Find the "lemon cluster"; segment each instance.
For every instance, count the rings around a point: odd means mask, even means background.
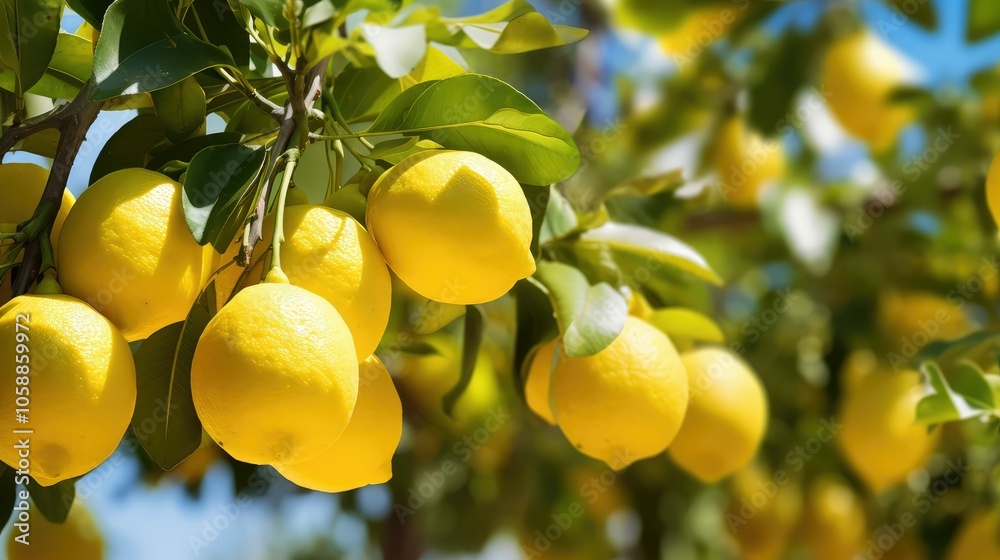
[[[591,357],[567,358],[558,338],[540,347],[531,361],[525,388],[526,399],[530,408],[549,423],[558,426],[574,446],[587,455],[601,460],[619,470],[638,460],[668,452],[678,465],[703,481],[714,482],[743,468],[753,457],[766,431],[767,401],[763,387],[747,364],[725,349],[709,346],[679,354],[670,339],[654,326],[637,317],[629,316],[620,335],[607,347]]]

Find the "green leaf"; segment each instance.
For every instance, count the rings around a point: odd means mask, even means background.
[[[465,315],[465,322],[460,377],[456,385],[443,396],[442,403],[445,413],[450,417],[458,400],[465,392],[471,382],[477,360],[479,356],[479,350],[481,345],[483,332],[483,320],[481,312],[474,306],[468,306]]]
[[[246,7],[253,16],[261,20],[267,25],[281,29],[287,29],[290,24],[284,13],[286,2],[285,0],[239,0],[239,3]]]
[[[697,277],[715,284],[723,283],[700,253],[691,247],[677,239],[660,231],[640,226],[613,222],[609,222],[583,233],[579,242],[604,244],[615,250],[646,257],[659,264],[664,264],[691,273]]]
[[[420,315],[414,327],[414,332],[419,335],[425,335],[435,332],[448,325],[466,313],[466,306],[462,305],[458,305],[428,300],[421,310]]]
[[[541,261],[535,275],[545,288],[552,303],[567,355],[571,357],[581,357],[593,355],[610,345],[623,329],[628,312],[627,302],[614,288],[604,282],[591,286],[582,272],[573,267],[560,263]]]
[[[155,146],[166,139],[165,135],[159,120],[154,114],[140,114],[124,125],[110,138],[98,155],[91,173],[89,184],[92,184],[105,175],[120,169],[145,166],[147,154]]]
[[[415,135],[433,140],[448,149],[476,151],[505,167],[519,182],[535,185],[545,185],[558,182],[570,176],[579,165],[580,153],[568,132],[546,115],[529,99],[506,83],[491,77],[477,74],[465,74],[451,78],[419,84],[407,90],[394,99],[368,130],[368,133]]]
[[[622,182],[610,189],[604,196],[608,197],[626,195],[647,197],[673,191],[684,185],[683,170],[679,169],[653,176],[640,177]]]
[[[31,500],[44,518],[53,523],[61,524],[66,520],[75,499],[75,479],[68,479],[47,487],[42,486],[37,481],[32,480],[29,489],[29,493]]]
[[[992,0],[969,0],[969,11],[967,21],[967,30],[966,34],[968,42],[975,42],[1000,32],[1000,4]]]
[[[762,52],[761,59],[753,65],[753,74],[749,91],[750,103],[747,118],[754,128],[767,134],[772,133],[788,120],[788,115],[794,113],[793,101],[800,89],[789,85],[806,83],[808,72],[814,68],[812,61],[815,51],[813,34],[792,32],[787,32],[781,40],[773,43],[770,48]]]
[[[147,169],[158,169],[172,161],[189,162],[199,152],[207,147],[228,144],[238,143],[242,137],[239,133],[231,132],[221,132],[200,136],[196,136],[178,144],[173,145],[159,146],[148,154]]]
[[[96,29],[100,30],[106,12],[113,2],[110,0],[66,0],[71,9]]]
[[[34,94],[55,99],[73,99],[90,77],[93,57],[92,44],[84,38],[65,32],[60,32],[57,39],[56,49],[45,73],[28,92]],[[0,88],[13,92],[16,86],[16,75],[14,69],[0,65]]]
[[[235,62],[226,50],[200,40],[191,35],[177,19],[167,1],[129,0],[116,0],[106,13],[103,27],[94,55],[94,81],[90,96],[90,100],[102,100],[117,96],[153,91],[167,87],[205,69],[216,66],[235,67]]]
[[[195,240],[202,245],[211,244],[221,254],[226,251],[252,209],[259,187],[258,177],[263,167],[266,154],[266,150],[235,144],[208,147],[201,151],[191,160],[183,185],[183,202],[185,217]]]
[[[11,517],[17,496],[16,470],[0,463],[0,529],[6,526]]]
[[[921,365],[921,370],[927,377],[934,392],[917,403],[917,422],[923,424],[936,424],[981,416],[984,412],[994,410],[992,393],[989,385],[977,367],[967,364],[955,372],[958,384],[970,394],[967,396],[953,389],[937,364],[933,362],[926,362]]]
[[[919,2],[911,0],[887,0],[890,5],[895,7],[905,18],[908,21],[912,20],[921,26],[927,29],[934,29],[937,25],[937,19],[934,7],[932,2]],[[970,20],[975,18],[970,13]]]
[[[648,321],[672,339],[679,338],[696,341],[719,343],[725,342],[725,336],[721,329],[712,318],[690,309],[677,307],[675,308],[665,308],[654,311]]]
[[[426,29],[424,25],[413,25],[398,27],[383,26],[366,23],[361,25],[362,34],[367,42],[374,48],[376,61],[379,67],[390,78],[397,79],[407,75],[424,59],[427,49]]]
[[[209,43],[226,48],[232,56],[237,65],[242,67],[249,66],[250,38],[247,32],[227,2],[220,0],[194,0],[191,5],[191,9],[186,19],[193,19],[193,14],[197,14]],[[193,23],[188,25],[189,29],[198,29],[197,24]]]
[[[551,339],[558,330],[551,301],[545,291],[532,281],[525,279],[517,282],[512,291],[515,300],[516,322],[512,370],[517,378],[516,389],[519,395],[523,397],[524,387],[531,352],[540,342]]]
[[[153,104],[167,138],[175,144],[185,140],[201,127],[205,120],[206,114],[206,101],[205,94],[195,77],[188,77],[181,81],[165,88],[154,91],[151,95]]]
[[[28,91],[43,76],[54,54],[59,33],[61,16],[64,4],[62,0],[13,0],[16,7],[16,23],[17,47],[22,91]]]
[[[587,36],[587,30],[561,25],[555,25],[524,0],[513,0],[487,13],[474,16],[455,18],[441,18],[439,22],[428,22],[430,38],[436,42],[466,48],[478,48],[501,54],[514,54],[567,45],[581,40]]]
[[[9,0],[5,0],[0,6],[0,31],[4,31],[0,35],[0,61],[6,67],[12,70],[16,77],[20,75],[20,65],[16,43],[16,13],[12,5]],[[15,25],[10,25],[13,20]],[[14,91],[13,86],[9,91]]]
[[[132,420],[133,431],[143,448],[158,466],[165,470],[171,470],[198,448],[202,439],[202,426],[196,412],[191,393],[191,366],[197,343],[211,317],[212,304],[216,301],[213,279],[192,307],[185,321],[169,325],[152,334],[135,354],[137,385],[137,398]]]
[[[981,330],[953,340],[935,340],[922,347],[913,360],[917,362],[926,361],[933,361],[946,367],[950,364],[958,362],[963,359],[976,360],[989,357],[993,353],[1000,348],[1000,330]]]
[[[550,186],[549,191],[549,198],[539,236],[539,243],[544,244],[553,240],[561,238],[579,226],[579,221],[575,212],[570,203],[555,186]]]
[[[439,150],[444,148],[431,140],[419,140],[415,137],[404,137],[396,140],[406,140],[407,142],[399,146],[379,149],[385,143],[377,144],[375,149],[372,153],[372,158],[378,161],[383,161],[389,164],[389,166],[396,165],[408,157],[417,153],[429,150]]]

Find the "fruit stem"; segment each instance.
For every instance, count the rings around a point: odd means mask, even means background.
[[[280,269],[280,245],[284,240],[284,231],[283,222],[287,193],[299,156],[299,150],[296,148],[291,148],[285,152],[286,165],[282,176],[282,180],[277,194],[275,223],[272,241],[272,251],[271,270]]]

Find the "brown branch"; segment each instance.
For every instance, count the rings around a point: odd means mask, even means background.
[[[36,278],[43,264],[50,267],[53,263],[46,262],[39,239],[39,235],[49,235],[60,206],[73,163],[89,128],[100,112],[103,102],[91,102],[87,100],[88,81],[73,101],[50,113],[43,119],[29,123],[23,123],[8,130],[0,139],[0,158],[23,139],[42,130],[56,128],[60,134],[56,155],[40,200],[33,217],[28,223],[40,218],[44,219],[39,231],[33,231],[25,246],[24,255],[19,272],[12,285],[12,291],[15,296],[26,293]]]

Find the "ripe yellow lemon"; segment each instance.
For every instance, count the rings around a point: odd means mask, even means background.
[[[716,40],[727,34],[731,26],[736,23],[742,12],[737,6],[728,6],[724,5],[693,9],[683,17],[678,25],[665,31],[658,39],[660,45],[667,54],[685,57],[679,60],[690,62]]]
[[[832,476],[824,475],[812,483],[807,494],[803,533],[805,542],[815,560],[840,560],[852,558],[864,554],[868,537],[867,517],[864,505],[855,491],[844,482]]]
[[[191,372],[192,397],[199,417],[207,433],[234,458],[248,463],[281,465],[314,458],[330,447],[347,426],[358,396],[358,364],[350,331],[334,307],[324,299],[302,288],[283,283],[264,283],[241,290],[209,323],[200,338],[194,355]]]
[[[601,460],[615,469],[623,468],[634,462],[663,452],[674,439],[681,425],[688,403],[688,382],[683,363],[667,336],[641,319],[629,316],[621,333],[610,345],[593,356],[561,360],[554,370],[551,385],[554,419],[565,435],[582,453]]]
[[[60,239],[59,279],[66,293],[86,301],[112,321],[129,341],[141,340],[165,326],[184,320],[211,272],[214,256],[211,247],[197,245],[183,215],[181,185],[161,174],[143,169],[126,169],[104,176],[83,192],[66,221]]]
[[[997,534],[997,528],[1000,524],[996,511],[985,510],[976,512],[968,516],[959,529],[950,546],[947,560],[962,560],[972,558],[979,560],[1000,560],[1000,539]]]
[[[733,476],[731,500],[725,515],[725,521],[729,532],[738,545],[741,560],[777,560],[784,558],[802,510],[802,496],[798,484],[787,477],[775,474],[782,471],[768,471],[757,465],[752,465]]]
[[[74,502],[65,521],[61,523],[49,522],[33,504],[29,509],[30,527],[27,546],[13,539],[18,536],[17,530],[11,530],[8,535],[6,546],[8,560],[50,560],[61,559],[86,560],[103,560],[105,556],[103,538],[89,511],[78,497]]]
[[[847,132],[866,141],[874,152],[881,153],[893,147],[900,130],[913,119],[913,111],[905,106],[891,103],[889,99],[891,92],[906,80],[906,62],[899,54],[870,32],[858,32],[835,41],[826,55],[822,77],[823,81],[822,88],[831,111]]]
[[[389,272],[378,248],[363,227],[346,213],[320,205],[297,205],[285,208],[284,220],[285,241],[280,245],[282,268],[290,282],[324,298],[335,307],[350,329],[356,346],[358,362],[362,361],[376,350],[387,326],[391,304],[391,282]],[[216,278],[216,292],[227,298],[244,269],[232,264]],[[256,246],[253,259],[258,259],[269,244],[273,230],[273,219],[268,218],[264,226],[264,240]],[[240,247],[238,243],[232,246],[224,259],[228,262],[235,257]],[[248,285],[257,284],[258,275],[248,278]]]
[[[402,408],[400,400],[388,371],[378,358],[372,355],[360,365],[360,381],[357,403],[347,428],[333,446],[315,458],[304,462],[276,467],[280,474],[297,485],[314,490],[329,492],[340,492],[369,485],[387,482],[392,476],[391,460],[400,439],[402,431]]]
[[[498,164],[476,153],[455,151],[428,151],[408,157],[379,178],[369,193],[366,218],[368,227],[389,266],[410,288],[428,299],[456,304],[478,304],[497,299],[506,293],[515,282],[532,274],[536,268],[530,249],[532,234],[531,212],[520,186],[514,177]]]
[[[682,354],[681,358],[688,375],[690,399],[681,429],[668,450],[672,458],[683,468],[704,482],[712,483],[738,471],[748,464],[756,452],[766,431],[768,414],[768,402],[763,386],[747,364],[725,349],[707,347]]]
[[[719,178],[722,197],[726,203],[736,207],[751,209],[758,206],[762,189],[772,182],[780,178],[785,173],[785,159],[784,150],[779,140],[768,141],[755,132],[747,129],[744,119],[735,115],[724,123],[718,137],[715,158],[715,167]]]
[[[887,292],[880,297],[877,314],[877,324],[890,346],[897,354],[901,353],[908,344],[918,349],[932,340],[956,338],[969,332],[970,324],[960,307],[947,299],[932,292],[910,291],[906,292]]]
[[[880,491],[902,482],[912,470],[922,465],[935,445],[937,433],[928,434],[927,427],[916,423],[916,406],[923,396],[920,374],[914,371],[879,371],[864,377],[856,388],[843,398],[838,420],[843,426],[837,438],[841,450],[850,465],[873,490]]]
[[[3,196],[4,203],[0,208],[0,224],[17,225],[31,218],[42,196],[49,172],[38,165],[26,163],[9,163],[0,165],[0,192]],[[51,239],[55,250],[63,223],[75,203],[75,198],[68,189],[63,192],[62,201],[51,230]],[[0,230],[9,233],[13,231],[5,227]]]
[[[556,424],[550,405],[550,388],[551,374],[555,352],[558,342],[558,338],[541,346],[533,357],[528,371],[528,375],[525,386],[525,398],[530,409],[547,422],[552,425]]]
[[[85,474],[95,468],[115,451],[131,420],[136,398],[136,382],[134,365],[128,344],[112,323],[85,303],[66,294],[18,296],[0,308],[0,360],[9,365],[0,390],[0,409],[10,412],[0,417],[0,459],[12,467],[18,466],[18,438],[30,437],[30,473],[44,486]],[[15,424],[15,408],[28,408],[26,425]],[[30,436],[16,435],[13,429],[28,428],[34,431]],[[27,385],[22,384],[21,375],[28,373]]]

